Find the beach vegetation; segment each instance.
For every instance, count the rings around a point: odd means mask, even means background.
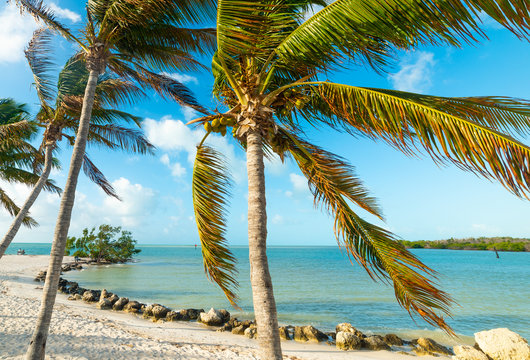
[[[98,228],[94,227],[90,230],[87,228],[83,229],[81,237],[68,237],[65,251],[65,255],[89,258],[94,261],[98,262],[122,263],[131,260],[133,256],[142,251],[135,247],[137,240],[133,239],[131,231],[123,230],[120,226],[114,227],[107,224],[101,224]]]
[[[37,153],[39,157],[44,159],[44,164],[34,161],[31,168],[40,176],[32,175],[38,179],[0,243],[0,259],[15,237],[25,217],[47,183],[52,167],[59,165],[53,155],[62,139],[69,146],[73,145],[79,124],[84,86],[89,74],[82,59],[76,58],[69,59],[60,72],[57,81],[54,81],[55,65],[52,61],[50,55],[53,51],[51,47],[51,34],[48,30],[40,29],[35,32],[25,52],[29,67],[33,73],[34,85],[40,104],[40,108],[36,115],[29,123],[32,127],[44,129]],[[140,128],[141,118],[120,110],[119,106],[141,95],[140,90],[129,81],[120,79],[105,73],[98,79],[91,124],[88,136],[88,143],[112,150],[120,150],[139,154],[152,153],[154,148],[144,136]],[[86,176],[103,190],[107,195],[119,198],[109,181],[85,152],[83,162],[83,170]],[[132,123],[136,128],[127,126]]]
[[[248,234],[252,292],[261,357],[265,359],[282,359],[275,301],[266,252],[267,228],[264,158],[278,156],[281,160],[292,159],[306,178],[316,206],[328,212],[334,218],[334,232],[340,247],[372,277],[393,284],[397,301],[411,316],[418,315],[430,324],[454,334],[444,317],[450,313],[451,297],[437,286],[435,272],[405,248],[389,230],[365,221],[358,213],[356,207],[383,220],[382,210],[346,160],[310,142],[305,134],[305,129],[326,128],[387,143],[408,155],[430,155],[436,163],[451,163],[488,179],[495,179],[516,195],[529,196],[530,148],[515,138],[528,132],[530,121],[530,102],[509,97],[489,96],[453,98],[335,83],[328,79],[333,70],[358,65],[370,67],[381,73],[396,60],[396,50],[409,50],[424,45],[460,46],[478,41],[484,34],[475,14],[484,13],[521,38],[527,38],[530,27],[528,6],[517,0],[499,1],[482,0],[437,2],[348,0],[326,1],[261,1],[219,0],[217,8],[217,50],[212,60],[214,96],[224,105],[224,112],[215,111],[187,123],[206,129],[205,139],[211,134],[233,137],[246,152],[248,183]],[[223,156],[203,139],[198,145],[192,184],[196,219],[206,272],[223,290],[230,301],[236,303],[237,286],[235,262],[226,242],[226,206],[228,202],[230,180]],[[323,8],[311,13],[316,3]]]
[[[74,143],[68,175],[62,196],[52,246],[50,264],[47,273],[41,310],[25,358],[35,360],[44,358],[50,322],[56,297],[62,261],[64,255],[79,173],[84,162],[85,150],[95,106],[95,99],[98,80],[106,73],[135,84],[140,91],[153,90],[165,98],[173,100],[181,105],[190,107],[200,112],[205,112],[188,88],[167,74],[172,72],[201,70],[203,66],[190,54],[210,53],[215,44],[214,29],[199,29],[194,25],[203,21],[213,20],[215,13],[214,2],[209,0],[187,1],[161,0],[144,0],[139,3],[126,0],[91,0],[87,2],[85,23],[75,32],[57,20],[52,10],[40,0],[12,0],[23,12],[31,15],[48,28],[74,44],[80,50],[73,56],[83,62],[88,72],[83,96],[79,98],[81,109],[78,128]]]

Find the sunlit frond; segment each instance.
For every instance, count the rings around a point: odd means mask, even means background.
[[[342,65],[345,58],[370,65],[377,70],[381,69],[389,62],[393,61],[393,49],[404,49],[415,48],[420,45],[439,45],[446,44],[458,46],[462,43],[475,42],[478,37],[484,36],[478,16],[480,14],[487,14],[520,37],[530,39],[530,7],[527,2],[516,0],[497,1],[493,0],[448,0],[443,2],[431,0],[413,0],[409,1],[391,0],[374,2],[370,0],[338,0],[331,3],[306,21],[281,42],[275,50],[283,63],[295,65],[301,63],[322,69]]]
[[[479,98],[456,98],[444,104],[442,99],[395,91],[349,86],[325,82],[315,83],[314,89],[321,101],[326,103],[326,111],[347,128],[360,132],[374,139],[382,139],[408,154],[418,153],[417,147],[421,146],[432,158],[441,163],[451,162],[462,168],[473,172],[489,179],[495,179],[516,195],[528,197],[530,192],[530,148],[519,141],[496,130],[509,128],[521,131],[529,121],[527,103],[512,99],[493,105],[494,97],[483,100]]]
[[[317,147],[299,139],[294,135],[283,132],[288,150],[308,180],[310,189],[315,198],[315,204],[327,210],[333,216],[335,221],[334,230],[338,243],[347,253],[349,257],[361,265],[373,279],[390,280],[394,287],[397,302],[408,311],[411,316],[415,314],[420,316],[430,324],[439,327],[448,333],[454,335],[453,331],[438,312],[449,315],[449,307],[452,301],[448,294],[438,289],[434,282],[434,271],[424,264],[395,239],[394,235],[386,230],[371,224],[360,218],[349,206],[340,176],[329,176],[334,171],[326,169],[336,161],[331,154],[323,151]],[[357,185],[353,189],[361,192],[361,197],[366,198],[365,190]],[[329,159],[330,163],[326,164]]]
[[[229,194],[230,179],[220,153],[205,145],[198,147],[193,170],[192,188],[194,211],[202,248],[202,252],[205,271],[211,280],[219,285],[232,305],[236,306],[237,297],[235,290],[238,285],[236,278],[237,271],[235,265],[236,260],[228,248],[225,237],[226,225],[225,208]]]

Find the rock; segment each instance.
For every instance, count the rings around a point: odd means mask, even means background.
[[[386,343],[383,337],[379,335],[372,335],[362,339],[362,343],[363,347],[372,350],[390,350],[390,346]]]
[[[73,295],[69,295],[71,296],[68,296],[67,300],[77,300]]]
[[[132,313],[138,313],[141,311],[142,305],[137,301],[129,301],[123,308],[124,311]]]
[[[212,307],[208,313],[202,312],[199,316],[198,321],[205,324],[209,326],[220,326],[222,325],[229,320],[230,316],[229,312],[225,310],[217,310],[213,308]]]
[[[294,334],[293,339],[296,341],[300,342],[304,342],[308,341],[308,340],[301,326],[295,326],[294,329]]]
[[[233,327],[231,323],[227,322],[228,323],[225,323],[222,327],[217,330],[219,332],[224,332],[231,331]]]
[[[366,337],[363,333],[354,327],[349,323],[341,323],[336,326],[336,333],[341,332],[348,332],[352,333],[358,337],[362,339],[362,338]]]
[[[336,347],[341,350],[353,350],[360,349],[361,347],[361,339],[352,332],[348,332],[340,331],[336,333]]]
[[[499,328],[475,333],[475,340],[482,351],[493,360],[526,360],[530,359],[530,348],[526,340],[516,333],[506,328]]]
[[[289,332],[286,327],[282,327],[284,326],[280,327],[279,328],[279,334],[281,339],[284,340],[291,340],[291,338]]]
[[[419,350],[415,353],[424,352],[431,355],[436,354],[452,355],[452,351],[445,347],[439,344],[433,340],[429,338],[425,338],[421,337],[421,338],[417,339],[417,345],[416,349],[418,349]]]
[[[103,289],[101,292],[101,298],[106,298],[110,297],[110,295],[106,289]]]
[[[122,310],[124,307],[129,301],[129,299],[124,297],[120,298],[114,303],[113,308],[115,310]]]
[[[234,334],[239,335],[244,335],[245,331],[248,327],[242,324],[240,325],[235,327],[230,331]]]
[[[164,305],[156,304],[157,303],[146,306],[143,310],[143,316],[144,318],[153,317],[155,316],[154,309],[157,308],[156,311],[164,311],[159,308],[165,308]],[[167,313],[170,310],[166,308],[167,310],[169,310],[166,312],[165,312],[163,317],[165,317]]]
[[[244,334],[247,338],[252,339],[257,338],[257,328],[253,325],[245,329]]]
[[[101,298],[97,305],[98,308],[103,310],[107,309],[111,309],[113,305],[111,301],[107,298]]]
[[[322,341],[326,341],[328,340],[328,336],[319,330],[314,327],[310,325],[309,325],[301,327],[307,341],[318,342]]]
[[[107,298],[111,303],[113,306],[119,299],[119,298],[116,294],[112,294],[111,296]]]
[[[489,360],[487,356],[482,352],[470,346],[462,346],[458,345],[453,347],[453,350],[455,354],[456,355],[451,358],[454,360]]]
[[[83,297],[79,294],[73,294],[74,300],[81,300],[82,298]]]
[[[387,334],[386,336],[385,334],[384,340],[388,345],[403,346],[403,341],[400,337],[395,334]]]
[[[45,281],[46,276],[47,272],[45,271],[40,271],[34,280],[37,282],[41,282]]]
[[[83,293],[83,298],[82,296],[83,301],[88,302],[96,302],[99,300],[99,296],[97,294],[94,290],[88,290]]]
[[[182,316],[180,312],[178,311],[169,311],[166,315],[166,320],[169,321],[177,321],[182,320]]]
[[[183,309],[178,312],[180,312],[182,316],[182,320],[188,321],[193,320],[197,320],[199,317],[200,313],[204,313],[204,309]]]
[[[170,309],[160,305],[157,305],[152,308],[152,316],[156,319],[158,320],[159,319],[165,318]]]

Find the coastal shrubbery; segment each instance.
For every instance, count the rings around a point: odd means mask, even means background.
[[[82,236],[78,238],[70,236],[67,240],[65,255],[69,255],[83,257],[88,257],[98,262],[104,261],[114,263],[129,261],[133,256],[142,250],[135,248],[137,241],[132,238],[132,233],[125,230],[122,231],[121,227],[114,227],[107,224],[100,225],[97,232],[95,226],[91,230],[84,228]],[[120,236],[116,239],[119,234]]]
[[[441,249],[464,250],[488,250],[509,251],[519,252],[530,251],[530,239],[505,237],[493,237],[491,238],[481,237],[479,238],[473,238],[457,239],[451,238],[446,240],[428,241],[401,241],[402,244],[409,248]]]

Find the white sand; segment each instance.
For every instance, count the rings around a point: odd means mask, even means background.
[[[192,322],[152,322],[127,313],[97,309],[94,304],[87,304],[81,301],[68,301],[66,295],[58,293],[49,337],[47,343],[47,359],[222,359],[226,360],[249,359],[258,359],[257,350],[257,342],[238,335],[216,332],[206,326]],[[39,271],[47,268],[49,256],[27,256],[6,255],[0,261],[0,359],[22,359],[29,342],[40,305],[43,284],[32,281]],[[302,344],[286,340],[282,345],[286,359],[320,360],[324,359],[375,360],[409,360],[415,357],[387,351],[340,351],[330,345],[316,344]],[[418,359],[448,359],[444,357],[435,357],[426,356]],[[66,257],[64,262],[74,260]]]

